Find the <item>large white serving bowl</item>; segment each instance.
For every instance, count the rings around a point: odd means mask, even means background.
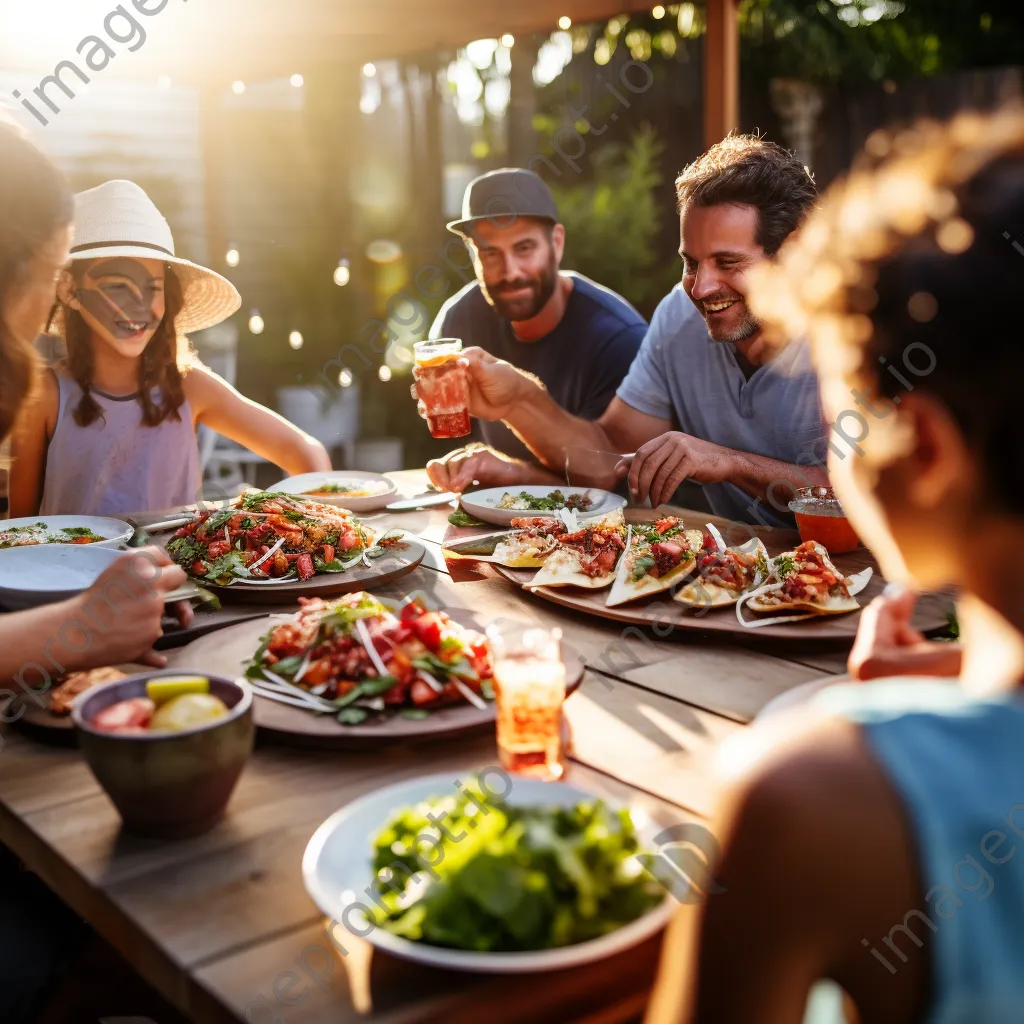
[[[18,610],[62,601],[86,590],[124,552],[99,545],[68,545],[63,544],[12,548],[0,553],[0,605],[11,610]]]
[[[563,969],[603,959],[639,944],[665,926],[674,904],[670,895],[645,915],[605,936],[569,946],[528,952],[476,952],[452,949],[404,939],[370,923],[359,909],[347,909],[362,899],[367,906],[366,891],[373,881],[371,839],[395,811],[430,798],[457,794],[456,784],[466,780],[468,775],[443,773],[397,783],[377,790],[337,811],[320,826],[307,845],[302,864],[305,887],[320,910],[381,950],[404,959],[443,968],[481,973],[522,973]],[[572,785],[516,777],[506,802],[520,806],[574,806],[580,801],[597,799],[596,794]],[[654,852],[657,827],[643,811],[631,811],[641,844]],[[604,799],[610,807],[616,807],[615,801]]]
[[[593,502],[591,507],[578,513],[579,517],[588,519],[606,515],[627,505],[626,499],[611,492],[595,488],[548,485],[510,485],[512,486],[483,489],[462,495],[460,501],[462,508],[469,514],[487,523],[502,526],[509,526],[513,518],[534,517],[554,514],[550,512],[525,510],[500,509],[496,507],[506,493],[518,494],[525,492],[535,497],[544,497],[558,489],[567,497],[571,494],[587,494]]]
[[[302,474],[281,481],[266,490],[306,496],[317,502],[344,508],[356,513],[372,511],[382,508],[394,499],[397,489],[393,481],[381,474],[354,470],[350,471],[331,471]],[[365,484],[379,489],[375,493],[362,497],[349,497],[343,494],[316,496],[305,493],[325,483],[342,484]]]
[[[124,521],[115,518],[71,515],[27,517],[0,521],[0,533],[41,523],[45,524],[48,532],[55,532],[64,528],[84,527],[105,539],[86,545],[61,545],[64,546],[106,548],[118,548],[127,543],[134,533],[134,527]],[[1,556],[13,548],[0,549]],[[30,545],[37,548],[43,545]]]

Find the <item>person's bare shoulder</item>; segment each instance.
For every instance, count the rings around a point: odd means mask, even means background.
[[[182,380],[184,392],[194,410],[200,411],[222,398],[229,387],[224,379],[203,363],[196,357],[182,371]]]
[[[724,750],[718,766],[723,786],[723,811],[718,824],[722,853],[717,879],[725,891],[709,900],[701,933],[708,949],[728,951],[728,960],[762,965],[775,974],[782,968],[806,978],[833,977],[854,997],[864,1019],[916,1020],[927,990],[927,930],[924,947],[901,943],[907,961],[893,957],[899,969],[893,974],[870,952],[884,940],[911,909],[924,906],[911,831],[899,797],[866,745],[860,729],[847,721],[794,716],[757,728]],[[716,1020],[714,1000],[729,986],[729,963],[705,958],[701,961],[700,1019]]]
[[[21,412],[23,427],[33,422],[38,425],[33,429],[39,430],[38,424],[42,423],[47,441],[51,439],[56,428],[60,403],[60,391],[57,377],[60,367],[46,367],[39,375],[38,384],[32,397]]]

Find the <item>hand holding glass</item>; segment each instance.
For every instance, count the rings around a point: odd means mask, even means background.
[[[427,423],[434,438],[452,438],[465,436],[471,433],[471,422],[469,412],[469,381],[467,369],[459,360],[462,349],[462,341],[458,339],[438,339],[414,343],[416,369],[416,391],[425,408]]]

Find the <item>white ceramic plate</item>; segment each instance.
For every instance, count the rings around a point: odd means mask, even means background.
[[[771,716],[797,708],[806,704],[819,693],[833,685],[847,684],[853,681],[849,675],[841,674],[812,680],[798,685],[777,695],[764,705],[754,719],[759,721]]]
[[[578,512],[581,518],[590,518],[607,514],[626,505],[626,499],[613,493],[601,489],[548,485],[514,485],[507,487],[489,488],[462,495],[461,506],[466,512],[488,523],[507,527],[513,518],[540,516],[553,514],[541,511],[501,509],[496,507],[506,493],[517,495],[524,491],[532,496],[545,497],[555,490],[559,490],[567,497],[572,494],[586,494],[594,501],[590,508]]]
[[[0,520],[0,533],[40,523],[46,524],[46,533],[53,533],[65,528],[84,527],[105,539],[87,545],[65,545],[76,547],[117,548],[126,543],[133,536],[134,528],[126,522],[113,518],[70,515],[58,515],[54,516],[39,516],[5,520]],[[0,549],[0,555],[5,555],[11,548]],[[43,545],[29,545],[37,549]]]
[[[51,545],[16,548],[5,550],[0,558],[0,605],[12,610],[17,610],[62,601],[86,590],[107,567],[121,556],[124,552],[95,545]]]
[[[283,480],[268,489],[308,497],[318,502],[347,509],[353,512],[365,512],[383,508],[396,495],[396,486],[388,477],[377,473],[357,471],[332,471],[304,474]],[[306,493],[325,483],[344,484],[365,484],[376,492],[362,497],[349,497],[343,494],[318,496]]]
[[[323,912],[387,953],[416,962],[444,968],[482,973],[520,973],[562,969],[603,959],[642,942],[660,930],[669,920],[674,902],[669,893],[661,903],[646,914],[610,934],[575,945],[538,951],[494,953],[456,950],[408,940],[371,925],[359,909],[346,909],[362,900],[370,902],[364,891],[373,883],[371,838],[395,811],[427,799],[457,793],[456,784],[467,776],[444,773],[405,781],[377,790],[343,808],[326,820],[311,838],[303,856],[303,876],[307,891]],[[552,783],[517,777],[506,800],[513,805],[573,806],[580,801],[595,799],[595,794],[564,783]],[[656,826],[641,812],[634,809],[633,816],[641,842],[653,851]]]

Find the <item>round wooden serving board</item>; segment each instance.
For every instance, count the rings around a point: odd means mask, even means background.
[[[217,586],[201,580],[201,585],[213,592],[224,601],[263,604],[280,604],[296,600],[299,596],[327,598],[384,585],[409,573],[419,565],[425,556],[425,548],[422,541],[407,533],[401,542],[379,557],[370,559],[371,566],[357,565],[343,572],[318,574],[304,581],[295,579],[279,582],[251,583],[238,580],[228,586]]]
[[[671,626],[682,630],[709,631],[737,634],[754,639],[763,638],[853,641],[859,622],[859,612],[830,616],[820,616],[797,622],[776,624],[753,629],[742,626],[737,619],[734,606],[710,610],[689,608],[674,601],[671,590],[623,605],[608,607],[606,603],[610,588],[590,591],[572,587],[540,587],[530,592],[551,602],[605,619],[641,626]],[[872,555],[863,547],[854,552],[830,557],[837,568],[848,575],[870,566],[874,572],[869,584],[856,598],[865,607],[886,586]],[[924,595],[918,603],[912,624],[925,634],[947,627],[947,615],[953,606],[950,596]],[[709,521],[717,525],[729,546],[737,545],[750,538],[749,528],[712,516],[668,510],[681,516],[687,528],[699,529]],[[773,556],[794,548],[800,540],[793,530],[760,528],[755,531]],[[501,575],[520,586],[528,586],[538,570],[513,568],[492,564]],[[653,514],[647,510],[629,510],[625,516],[629,522],[650,522]],[[744,607],[744,619],[751,620],[757,616]]]
[[[276,739],[294,746],[358,748],[405,741],[433,740],[483,728],[494,728],[495,712],[492,705],[482,711],[467,703],[442,708],[421,719],[404,718],[397,711],[373,716],[359,726],[343,725],[332,715],[319,715],[265,698],[257,694],[253,700],[256,726]],[[169,666],[177,670],[235,677],[243,676],[250,658],[269,629],[282,620],[268,617],[228,627],[199,639],[171,653]],[[563,657],[567,670],[567,691],[572,693],[581,683],[584,671],[583,661],[576,651],[563,644]],[[457,612],[451,618],[470,628],[479,628],[466,612]]]

